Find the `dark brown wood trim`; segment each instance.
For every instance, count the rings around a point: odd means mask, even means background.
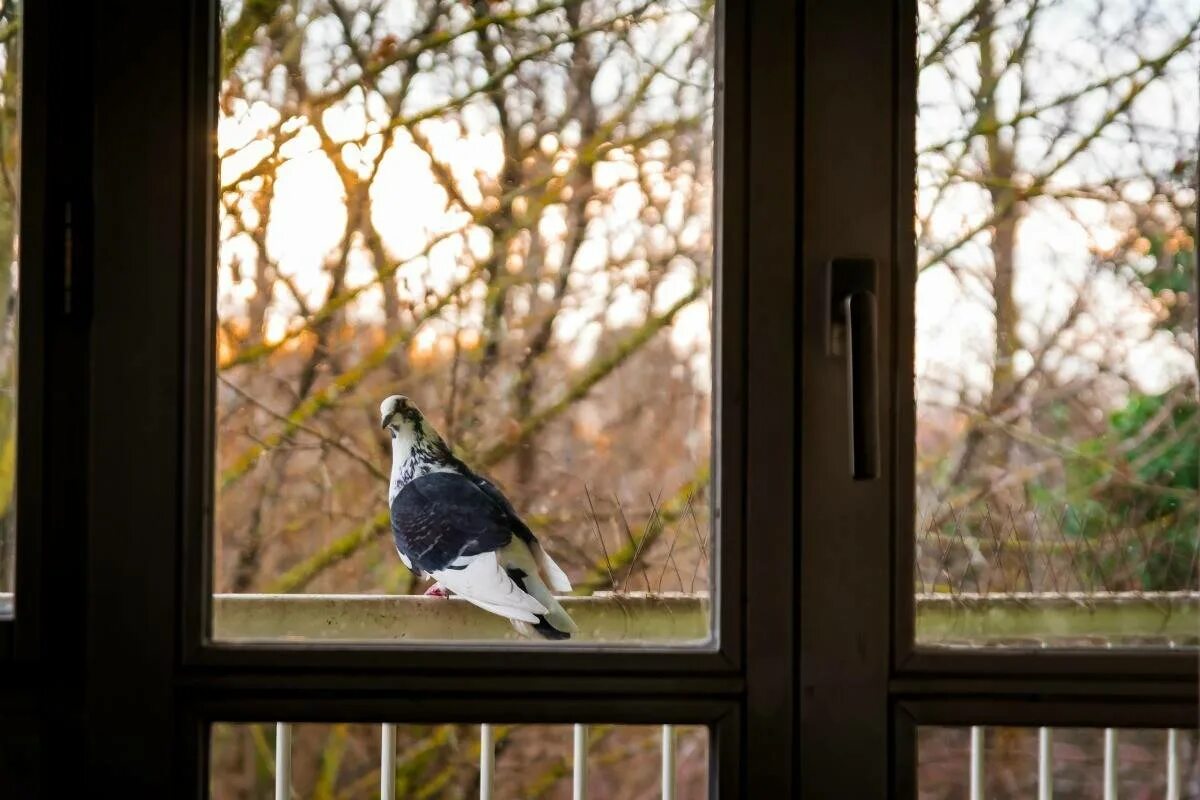
[[[968,696],[954,699],[902,700],[899,706],[912,717],[915,725],[960,726],[978,725],[1039,727],[1156,728],[1194,728],[1196,719],[1195,705],[1171,701],[1160,701],[1109,699],[1103,702],[1086,699],[1071,700],[999,699]]]
[[[798,394],[799,466],[795,488],[800,503],[799,652],[799,788],[804,797],[885,797],[889,789],[888,671],[890,659],[891,543],[894,422],[893,396],[886,382],[879,396],[878,416],[882,456],[877,480],[855,481],[850,474],[846,359],[827,351],[828,267],[832,259],[870,259],[876,264],[877,347],[880,376],[886,380],[898,334],[892,300],[895,291],[893,186],[895,137],[893,73],[897,56],[896,7],[885,0],[853,0],[849,2],[805,4],[802,82],[800,321],[801,388]]]

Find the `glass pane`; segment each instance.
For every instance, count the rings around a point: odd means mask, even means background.
[[[1087,729],[987,727],[929,727],[918,728],[918,796],[923,800],[967,798],[971,800],[1042,797],[1097,798],[1200,798],[1200,753],[1197,732],[1188,730]]]
[[[922,0],[919,5],[919,99],[917,125],[916,450],[916,627],[918,643],[975,647],[1005,645],[1181,647],[1196,645],[1200,635],[1200,405],[1197,392],[1196,194],[1200,85],[1197,5],[1191,0],[1014,2]]]
[[[19,278],[18,253],[20,162],[21,37],[21,3],[8,2],[0,5],[0,618],[12,617],[14,610],[16,539],[16,445],[18,321],[17,313]]]
[[[218,281],[217,520],[213,558],[214,636],[221,639],[489,640],[700,644],[710,641],[710,471],[714,49],[713,4],[705,0],[466,3],[425,0],[303,2],[224,4],[218,145],[221,177]]]
[[[658,798],[668,782],[678,800],[708,799],[709,734],[705,726],[585,725],[488,725],[486,735],[480,725],[293,724],[281,727],[275,723],[218,724],[211,727],[210,797],[216,800],[258,800],[280,795],[275,788],[290,789],[292,797],[380,798],[382,774],[393,775],[395,798],[467,798],[480,796],[481,781],[488,783],[496,800],[565,800],[581,796],[596,798]],[[280,786],[275,778],[286,774],[290,780]],[[572,794],[577,781],[586,794]],[[495,753],[491,760],[480,756],[485,752]],[[575,753],[585,755],[577,767]]]

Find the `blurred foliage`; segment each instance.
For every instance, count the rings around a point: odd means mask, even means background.
[[[1195,489],[1200,481],[1200,440],[1196,436],[1200,405],[1179,391],[1160,395],[1133,395],[1125,407],[1109,415],[1109,429],[1102,435],[1077,443],[1074,455],[1064,460],[1064,480],[1061,484],[1031,483],[1030,498],[1048,516],[1058,513],[1065,534],[1090,540],[1090,546],[1108,554],[1094,566],[1108,573],[1087,576],[1096,584],[1112,590],[1170,591],[1187,589],[1196,585],[1200,504]]]
[[[1122,445],[1121,451],[1133,474],[1141,483],[1193,490],[1200,482],[1200,437],[1180,434],[1196,431],[1197,403],[1193,400],[1165,394],[1156,396],[1135,395],[1125,407],[1111,416],[1111,424]],[[1151,518],[1177,512],[1181,506],[1177,495],[1159,497],[1152,505]],[[1165,413],[1166,419],[1158,424],[1151,424]]]

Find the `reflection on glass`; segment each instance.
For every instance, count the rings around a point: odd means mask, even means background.
[[[917,126],[916,547],[917,639],[922,644],[1194,646],[1199,628],[1200,410],[1197,397],[1196,189],[1200,88],[1199,10],[1189,0],[1026,2],[949,2],[921,0],[919,28],[919,105]]]
[[[404,567],[393,547],[387,500],[392,446],[379,418],[380,401],[393,394],[409,397],[456,455],[496,483],[569,578],[580,631],[571,641],[706,641],[709,637],[712,210],[713,4],[708,0],[462,3],[437,0],[333,3],[226,3],[223,10],[219,129],[220,223],[214,635],[219,638],[514,639],[512,629],[455,598],[420,597],[430,584]],[[252,595],[388,595],[372,619],[361,604],[316,607],[248,598]],[[344,621],[336,630],[309,622],[331,615]]]
[[[11,616],[14,610],[12,596],[15,578],[16,534],[15,484],[16,480],[17,346],[18,236],[20,168],[21,30],[21,3],[6,2],[0,5],[0,618]]]
[[[668,783],[679,800],[704,800],[708,795],[709,730],[696,726],[587,725],[490,725],[485,739],[479,725],[293,724],[281,730],[276,723],[222,724],[211,726],[210,797],[214,800],[254,800],[272,796],[278,766],[287,770],[293,797],[378,798],[381,794],[381,775],[392,774],[396,798],[478,798],[481,780],[489,783],[493,797],[529,800],[568,800],[576,781],[581,781],[589,798],[656,798]],[[485,746],[496,754],[490,764],[480,756]],[[663,747],[668,747],[673,759],[663,759]],[[583,755],[582,767],[576,764],[575,754]],[[290,758],[278,759],[283,750]]]
[[[931,727],[918,728],[918,796],[924,800],[959,798],[996,798],[1064,797],[1077,798],[1145,797],[1200,798],[1198,736],[1194,730],[1085,729],[989,727]]]

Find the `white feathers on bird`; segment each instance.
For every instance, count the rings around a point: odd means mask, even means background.
[[[408,397],[391,395],[380,404],[381,426],[391,432],[393,457],[388,494],[393,539],[402,561],[418,575],[429,575],[435,582],[434,587],[449,591],[490,612],[508,618],[523,633],[533,632],[547,639],[567,639],[578,628],[551,592],[568,593],[572,586],[562,569],[556,564],[499,489],[456,457]]]

